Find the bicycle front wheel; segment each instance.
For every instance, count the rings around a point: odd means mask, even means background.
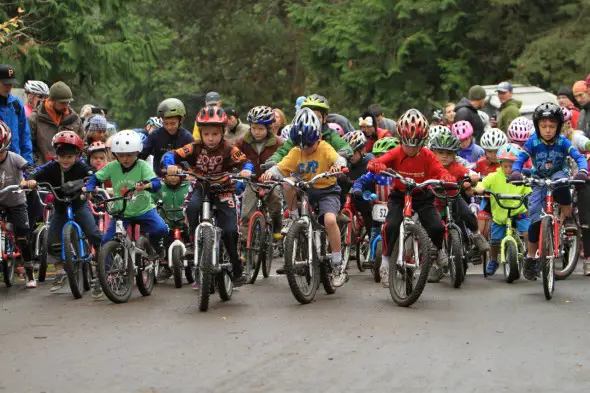
[[[47,241],[48,239],[48,226],[43,226],[40,230],[38,247],[39,253],[39,261],[38,282],[44,282],[46,278],[46,274],[48,265],[47,259],[48,253]]]
[[[308,232],[307,227],[304,222],[299,221],[292,224],[285,240],[285,272],[288,280],[289,286],[296,300],[303,304],[308,304],[314,299],[319,283],[319,264],[312,246],[312,255],[309,255],[308,246],[308,237],[313,235]]]
[[[265,244],[263,243],[263,239],[266,227],[263,216],[259,213],[256,213],[256,216],[251,220],[248,232],[247,250],[245,271],[246,275],[246,280],[248,284],[254,284],[257,278],[262,262]]]
[[[201,312],[207,311],[209,304],[209,300],[214,277],[213,274],[212,260],[214,241],[214,235],[213,228],[209,226],[204,226],[197,230],[199,231],[201,236],[194,240],[198,242],[199,250],[197,271],[196,276],[199,281],[199,288],[198,307]]]
[[[392,298],[397,305],[407,307],[413,305],[420,297],[425,287],[430,267],[432,263],[430,250],[434,247],[428,235],[422,226],[418,224],[410,224],[405,227],[405,239],[398,239],[398,247],[403,247],[402,256],[402,261],[396,261],[394,265],[390,266],[389,273],[390,283],[389,287]],[[397,255],[394,250],[392,257],[397,259]]]
[[[137,272],[136,273],[136,282],[138,289],[142,296],[150,296],[153,290],[155,283],[155,277],[157,269],[157,261],[151,260],[153,261],[148,260],[137,252],[136,257]],[[154,250],[146,237],[142,236],[137,241],[136,247],[144,251],[149,255],[154,255]]]
[[[81,257],[81,253],[79,237],[77,230],[71,225],[67,225],[65,230],[63,232],[63,245],[65,252],[64,269],[67,275],[70,288],[74,298],[78,299],[82,297],[84,292],[84,263]]]
[[[264,278],[268,278],[270,274],[271,270],[272,263],[274,256],[275,241],[273,237],[274,231],[270,225],[266,225],[265,234],[263,245],[265,245],[264,252],[261,265],[263,276]]]
[[[462,285],[464,276],[463,263],[463,250],[461,240],[461,234],[458,228],[452,227],[448,229],[448,236],[445,242],[445,246],[447,254],[449,266],[449,270],[451,282],[454,288],[458,288]]]
[[[123,245],[118,241],[112,240],[101,246],[97,260],[97,271],[99,282],[104,293],[112,302],[117,304],[126,303],[131,296],[133,287],[134,268],[131,259]],[[127,255],[127,262],[125,261]]]
[[[520,275],[519,266],[517,247],[514,241],[506,241],[505,246],[504,252],[505,260],[503,261],[504,275],[507,283],[511,283],[518,279]]]
[[[545,296],[548,301],[552,298],[554,290],[554,267],[553,224],[550,217],[544,217],[541,223],[540,235],[542,243],[540,249],[540,263],[542,272],[543,286]]]

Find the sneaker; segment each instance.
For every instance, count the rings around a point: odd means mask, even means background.
[[[92,298],[95,299],[99,299],[103,296],[103,292],[101,287],[98,281],[96,281],[93,286],[91,293]]]
[[[63,273],[56,273],[54,280],[50,289],[50,292],[55,292],[61,290],[66,283],[67,279],[67,276],[65,272],[61,272]]]
[[[528,280],[536,280],[536,261],[532,258],[526,258],[524,263],[523,270],[523,276]]]
[[[168,280],[172,275],[172,270],[167,266],[161,266],[158,273],[157,277],[157,281],[160,282],[164,282]]]
[[[590,276],[590,258],[583,260],[583,274],[586,276]]]
[[[194,290],[198,290],[200,289],[200,285],[198,280],[195,280],[192,285],[192,289]]]
[[[26,276],[25,275],[26,284],[26,288],[28,288],[32,289],[37,287],[37,283],[35,279],[36,278],[30,279]]]
[[[336,287],[341,287],[346,281],[346,273],[342,271],[342,266],[341,264],[339,265],[333,265],[332,268],[332,284]]]
[[[490,276],[494,275],[499,265],[497,261],[492,259],[490,259],[487,266],[487,275]]]
[[[435,264],[433,264],[430,269],[428,276],[428,280],[427,278],[428,283],[438,283],[440,280],[442,271],[440,267]]]
[[[278,274],[282,275],[286,273],[285,265],[282,266],[276,270],[276,274]]]
[[[563,222],[563,226],[564,226],[566,232],[571,233],[577,233],[578,229],[578,228],[573,218],[570,216],[571,217],[566,217]]]
[[[281,228],[281,233],[282,235],[286,235],[289,231],[291,226],[293,223],[293,219],[289,218],[288,218],[284,220],[284,224],[282,230]]]
[[[379,270],[380,276],[380,282],[382,287],[385,288],[389,288],[389,266],[381,266]]]
[[[480,252],[485,253],[490,251],[490,246],[488,242],[483,236],[482,234],[478,233],[472,235],[472,239],[475,245],[479,250]]]

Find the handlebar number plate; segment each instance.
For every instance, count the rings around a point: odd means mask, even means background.
[[[383,204],[375,204],[373,207],[372,213],[372,217],[375,222],[379,222],[381,223],[385,222],[387,214],[388,214],[388,209],[387,205]]]

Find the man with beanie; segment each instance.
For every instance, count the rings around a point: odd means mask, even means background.
[[[502,82],[495,88],[501,105],[497,125],[497,127],[506,133],[512,121],[520,116],[520,107],[522,106],[522,102],[513,98],[513,88],[510,82]]]
[[[52,146],[52,140],[55,134],[64,130],[70,130],[76,132],[84,141],[84,133],[81,120],[77,113],[70,108],[70,104],[73,100],[73,95],[71,89],[64,82],[58,81],[50,87],[48,99],[41,102],[35,109],[29,119],[33,144],[35,150],[38,154],[38,165],[43,165],[55,157],[55,152]]]
[[[483,108],[485,104],[486,93],[484,88],[479,85],[474,85],[469,90],[467,98],[462,98],[459,103],[455,107],[455,115],[454,122],[456,122],[464,120],[469,122],[472,126],[474,130],[473,136],[476,142],[479,143],[479,141],[484,132],[484,124],[477,111]]]
[[[29,164],[33,164],[33,159],[30,128],[27,121],[25,107],[21,101],[11,93],[13,86],[16,82],[16,74],[14,69],[11,65],[5,64],[0,64],[0,120],[4,121],[12,131],[12,140],[9,150],[24,157]]]
[[[582,130],[587,137],[590,135],[590,95],[588,92],[586,83],[583,79],[579,81],[575,82],[572,89],[575,100],[579,103],[581,109],[577,124],[577,129]]]
[[[580,115],[580,110],[578,107],[579,105],[573,94],[572,88],[560,88],[557,94],[557,99],[558,103],[561,107],[569,109],[572,113],[572,125],[574,129],[577,129],[578,120]]]

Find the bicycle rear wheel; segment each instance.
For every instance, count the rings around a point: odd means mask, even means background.
[[[555,280],[566,280],[573,272],[577,265],[581,250],[581,238],[580,231],[574,235],[567,235],[562,239],[561,246],[563,249],[562,257],[560,259],[562,264],[555,264]]]
[[[153,260],[148,260],[143,256],[137,252],[136,257],[137,272],[136,270],[136,284],[142,296],[150,296],[153,290],[155,283],[155,278],[158,262]],[[137,241],[136,247],[144,251],[149,255],[154,255],[154,251],[146,236],[141,236]]]
[[[97,271],[99,282],[104,294],[114,303],[118,304],[127,302],[131,296],[133,287],[134,267],[130,256],[125,248],[119,241],[111,240],[102,246],[99,252],[97,260]]]
[[[375,258],[372,270],[374,281],[378,284],[381,280],[379,271],[381,266],[383,253],[383,244],[382,239],[379,239],[376,244],[375,249],[374,258]]]
[[[224,269],[216,275],[216,281],[219,293],[220,299],[225,302],[231,300],[234,288],[232,278],[229,271]],[[226,265],[231,263],[229,256],[226,250],[224,245],[221,245],[221,263]]]
[[[543,217],[541,224],[540,235],[542,243],[540,249],[540,263],[542,272],[543,286],[545,296],[548,301],[552,298],[554,290],[554,264],[553,225],[550,217]]]
[[[319,263],[313,246],[312,249],[312,255],[309,255],[308,248],[308,237],[313,235],[308,233],[306,224],[301,221],[294,222],[289,231],[285,240],[285,271],[291,291],[296,299],[302,304],[308,304],[314,299],[319,283]]]
[[[46,275],[48,264],[47,260],[48,252],[47,242],[48,238],[48,230],[47,226],[43,226],[40,230],[39,238],[39,244],[37,245],[39,252],[39,261],[38,282],[44,282],[46,278]]]
[[[464,275],[463,266],[463,251],[461,239],[461,234],[459,229],[451,226],[448,230],[448,235],[445,241],[445,246],[447,254],[449,266],[449,270],[451,282],[454,288],[459,288],[462,284]]]
[[[183,258],[183,254],[181,246],[175,246],[172,250],[171,255],[173,276],[174,280],[175,288],[182,288],[183,284],[183,273],[184,267]]]
[[[425,288],[430,267],[432,263],[430,250],[434,247],[428,235],[422,226],[418,224],[408,224],[405,229],[406,233],[404,239],[398,239],[398,247],[403,247],[402,258],[401,264],[397,261],[390,267],[389,272],[390,283],[389,287],[392,298],[397,305],[405,307],[409,307],[417,301]],[[392,254],[392,258],[396,258],[398,254]]]
[[[364,266],[370,245],[369,244],[369,233],[368,235],[363,225],[359,232],[359,236],[356,245],[356,261],[357,267],[360,272],[365,272],[365,266]]]
[[[267,225],[265,229],[265,234],[264,238],[263,245],[266,245],[263,256],[261,265],[263,276],[264,278],[268,278],[270,274],[274,255],[274,247],[275,247],[273,235],[273,230],[271,225]]]
[[[1,261],[3,278],[6,287],[11,287],[14,283],[15,274],[16,266],[16,259],[13,255],[14,245],[9,237],[5,235],[5,242],[4,247],[6,258]]]
[[[64,269],[67,275],[70,288],[74,298],[78,299],[82,297],[84,292],[84,268],[85,262],[82,262],[79,238],[78,233],[74,226],[66,224],[66,227],[63,232],[63,244],[65,252]]]

